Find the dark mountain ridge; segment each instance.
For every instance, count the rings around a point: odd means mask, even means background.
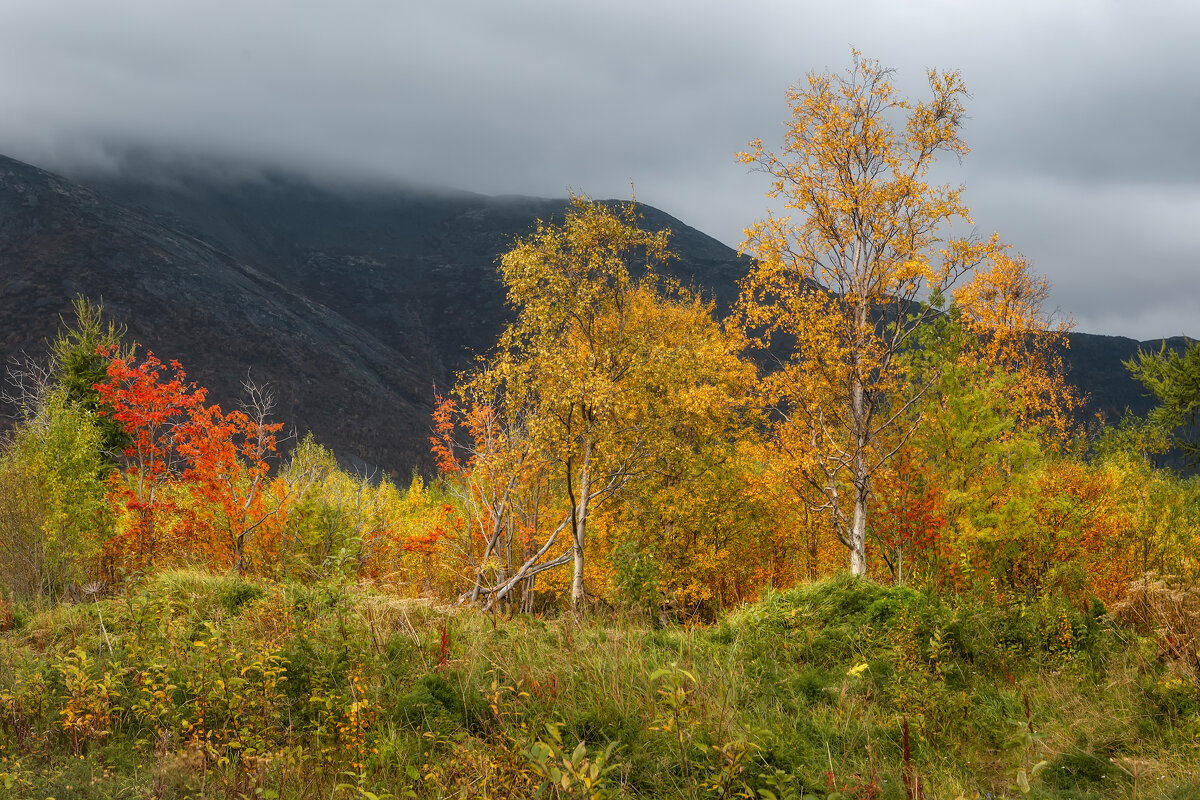
[[[429,464],[427,441],[435,385],[448,388],[457,374],[493,346],[507,314],[496,259],[539,220],[562,215],[567,201],[369,187],[321,186],[305,179],[275,174],[215,178],[197,170],[137,176],[85,176],[73,181],[0,156],[0,358],[42,353],[77,292],[102,301],[110,315],[129,326],[129,336],[164,359],[179,358],[195,382],[210,387],[212,400],[234,404],[246,376],[271,385],[279,400],[276,417],[316,436],[341,454],[398,473]],[[734,252],[656,209],[641,206],[647,226],[672,228],[681,255],[673,274],[729,303],[743,268]]]
[[[325,183],[284,174],[157,165],[114,175],[80,175],[73,181],[0,156],[0,358],[43,352],[76,293],[102,300],[109,314],[129,326],[130,336],[164,359],[176,358],[223,405],[235,404],[242,379],[269,383],[279,399],[276,417],[316,436],[341,454],[399,473],[429,465],[427,442],[435,385],[448,389],[456,374],[493,347],[508,312],[496,267],[498,257],[540,220],[561,216],[567,201],[395,187]],[[1160,343],[1074,333],[1066,356],[1072,379],[1091,396],[1087,417],[1102,413],[1111,421],[1126,409],[1143,414],[1152,404],[1120,364],[1142,348],[1157,348]],[[671,228],[677,258],[672,275],[713,297],[722,310],[731,306],[747,263],[731,249],[655,208],[638,206],[647,228]]]
[[[8,359],[23,351],[38,355],[58,328],[60,315],[69,315],[71,297],[78,293],[103,301],[107,312],[129,327],[129,336],[164,359],[180,359],[192,379],[210,388],[212,398],[228,406],[235,404],[246,377],[269,384],[278,399],[278,417],[319,432],[328,443],[355,443],[349,451],[376,463],[413,464],[424,455],[419,443],[428,427],[423,376],[408,357],[324,305],[303,296],[268,273],[189,233],[76,184],[5,158],[0,161],[0,306],[4,321],[0,342],[0,356]]]

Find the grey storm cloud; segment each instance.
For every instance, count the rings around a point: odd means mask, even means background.
[[[764,178],[735,163],[734,153],[756,136],[778,146],[787,112],[783,91],[811,71],[846,69],[851,45],[894,69],[902,92],[921,97],[926,67],[961,70],[972,95],[965,135],[973,152],[939,170],[946,181],[965,183],[979,232],[997,231],[1054,283],[1053,303],[1086,331],[1148,338],[1185,333],[1200,337],[1200,150],[1193,145],[1200,108],[1200,53],[1191,44],[1200,27],[1200,8],[1185,3],[1058,0],[970,3],[933,0],[854,2],[623,0],[594,4],[544,0],[540,2],[364,0],[180,0],[9,0],[0,6],[0,152],[66,172],[119,167],[122,153],[135,149],[239,159],[326,175],[414,182],[484,192],[562,196],[569,188],[602,197],[637,197],[732,245],[766,207]]]

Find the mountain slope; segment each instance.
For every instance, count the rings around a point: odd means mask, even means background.
[[[212,389],[211,397],[229,406],[237,401],[244,378],[270,384],[278,400],[277,417],[318,432],[322,439],[372,462],[397,467],[410,467],[423,457],[429,405],[426,376],[405,355],[330,308],[293,290],[269,274],[188,233],[34,167],[0,158],[0,354],[7,359],[23,351],[41,355],[76,293],[102,299],[108,312],[129,326],[129,336],[165,359],[180,359],[193,380]]]
[[[102,299],[110,314],[129,325],[130,336],[166,359],[175,358],[224,405],[234,402],[248,369],[255,380],[269,382],[279,398],[277,417],[315,435],[343,455],[401,474],[429,463],[426,440],[435,384],[444,388],[493,345],[507,315],[496,259],[538,221],[562,215],[567,201],[371,187],[325,187],[287,175],[216,177],[203,171],[173,170],[70,181],[16,161],[0,158],[0,355],[6,358],[20,352],[41,353],[76,293]],[[671,227],[680,256],[673,274],[730,304],[744,266],[731,250],[654,208],[642,207],[648,227]]]
[[[338,311],[375,336],[410,356],[437,382],[444,385],[494,345],[506,313],[497,267],[498,257],[540,220],[561,217],[567,201],[520,197],[497,197],[392,187],[320,186],[301,178],[274,174],[221,180],[201,171],[142,169],[120,177],[92,178],[86,182],[116,201],[150,211],[274,277],[301,294]],[[715,295],[726,307],[736,297],[736,282],[746,269],[732,250],[658,210],[640,206],[647,227],[671,229],[680,258],[673,266],[673,274]]]

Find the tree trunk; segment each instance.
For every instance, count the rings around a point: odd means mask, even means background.
[[[850,573],[855,576],[866,575],[866,502],[870,494],[871,478],[869,465],[866,461],[866,447],[870,442],[870,421],[868,413],[868,398],[863,372],[863,357],[869,345],[862,339],[870,311],[869,302],[860,296],[854,307],[854,345],[850,395],[850,421],[853,444],[850,467],[854,493],[854,509],[850,530]],[[859,265],[859,251],[854,252],[854,264]],[[857,245],[862,248],[862,239]]]
[[[244,551],[246,534],[244,532],[237,535],[235,539],[235,563],[234,567],[236,573],[239,577],[243,576],[245,567]]]
[[[867,511],[867,499],[868,493],[865,486],[861,487],[856,487],[851,531],[850,532],[851,547],[850,570],[852,575],[859,576],[864,575],[867,570],[867,564],[865,548],[865,535]]]
[[[870,478],[866,450],[869,436],[865,388],[861,379],[855,378],[852,390],[852,409],[851,422],[853,426],[854,450],[852,464],[852,478],[854,490],[854,503],[850,539],[851,551],[850,570],[852,575],[859,576],[866,574],[867,566],[865,546],[865,537]],[[865,321],[865,311],[861,317]],[[857,362],[854,369],[858,369]]]
[[[585,442],[581,462],[578,498],[574,516],[573,539],[573,554],[574,570],[571,597],[573,609],[582,612],[585,598],[584,581],[584,548],[590,491],[590,460],[592,445],[590,440]]]

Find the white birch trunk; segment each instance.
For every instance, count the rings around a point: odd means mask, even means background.
[[[850,563],[850,570],[852,575],[859,576],[866,574],[867,566],[865,547],[865,537],[867,510],[867,499],[868,493],[865,486],[861,487],[856,487],[850,537],[851,546]]]
[[[588,509],[591,489],[590,482],[590,460],[592,444],[589,440],[584,442],[580,475],[578,500],[575,514],[573,534],[573,556],[574,570],[571,597],[573,606],[577,611],[582,610],[585,598],[584,589],[584,547]]]

